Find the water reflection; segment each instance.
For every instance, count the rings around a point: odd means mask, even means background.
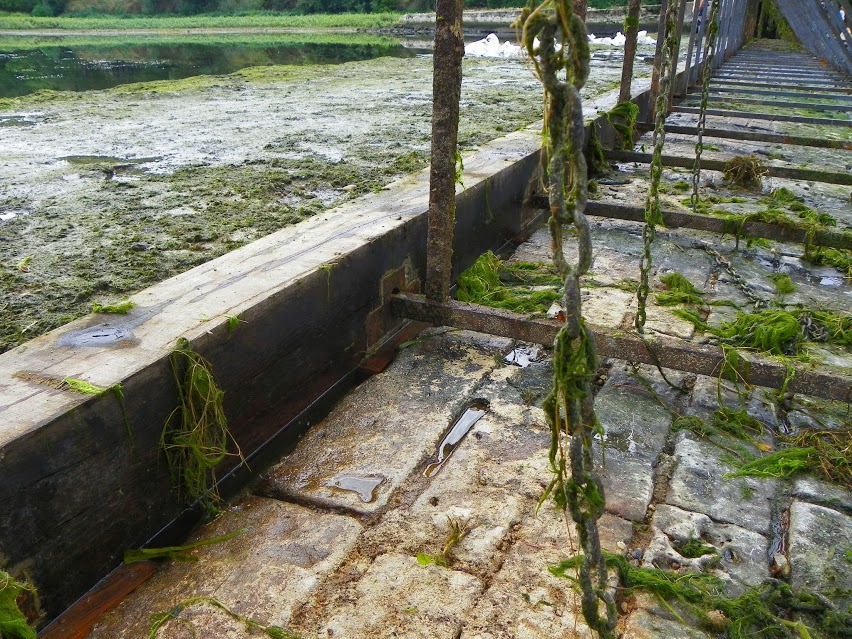
[[[310,65],[336,63],[370,59],[384,56],[413,57],[416,52],[389,38],[351,36],[317,42],[285,36],[269,36],[242,40],[166,42],[147,40],[118,44],[86,41],[76,44],[73,39],[53,40],[41,37],[37,44],[29,41],[18,44],[8,38],[0,42],[0,97],[22,96],[39,90],[80,91],[104,89],[127,83],[180,79],[192,76],[228,74],[247,67],[273,65]]]

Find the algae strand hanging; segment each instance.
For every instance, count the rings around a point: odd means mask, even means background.
[[[193,349],[187,339],[181,337],[169,358],[178,392],[178,405],[166,421],[161,437],[160,445],[166,456],[173,484],[179,496],[189,503],[199,500],[208,510],[214,509],[219,496],[216,491],[216,468],[230,455],[243,457],[229,430],[223,406],[224,393],[215,381],[210,363]],[[229,453],[229,446],[233,442],[236,453]]]

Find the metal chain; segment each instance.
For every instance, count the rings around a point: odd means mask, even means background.
[[[699,200],[699,188],[701,169],[700,161],[703,150],[703,137],[706,124],[706,113],[709,101],[709,87],[712,70],[712,64],[716,51],[716,38],[719,26],[718,14],[721,0],[713,0],[709,21],[708,35],[703,52],[702,83],[702,96],[697,128],[697,142],[695,146],[695,160],[692,175],[692,184],[691,207],[694,214],[696,214]]]
[[[582,610],[586,623],[603,639],[614,639],[617,614],[613,595],[608,590],[607,568],[600,544],[597,521],[603,513],[604,496],[602,483],[594,471],[592,441],[599,427],[594,411],[592,383],[598,368],[593,335],[583,321],[579,278],[590,269],[592,253],[590,228],[584,213],[587,202],[587,165],[583,154],[584,124],[580,92],[589,75],[590,52],[585,24],[573,11],[573,0],[547,0],[537,7],[532,0],[522,13],[523,41],[546,92],[546,124],[545,149],[548,160],[548,185],[551,215],[549,222],[555,267],[564,279],[564,306],[566,319],[555,340],[554,363],[554,386],[545,403],[545,411],[551,430],[550,464],[555,476],[547,491],[561,508],[569,510],[576,525],[583,555],[578,570]],[[579,253],[576,264],[568,264],[563,253],[563,224],[573,224],[578,235]],[[556,51],[557,32],[561,33],[562,49]],[[564,432],[571,435],[566,455]],[[559,81],[558,74],[565,69],[567,81]]]
[[[668,7],[665,23],[665,38],[661,59],[661,79],[655,107],[655,125],[653,137],[653,153],[650,168],[650,184],[645,206],[645,224],[642,234],[644,250],[640,266],[640,282],[637,294],[638,306],[635,327],[640,334],[644,332],[644,325],[646,321],[646,301],[650,291],[649,276],[652,265],[651,246],[655,238],[657,224],[662,224],[662,215],[660,210],[659,187],[663,169],[662,155],[665,139],[665,121],[667,116],[670,87],[675,75],[674,62],[677,45],[677,3],[672,1]]]
[[[749,300],[752,304],[755,310],[763,309],[769,307],[770,302],[757,295],[747,281],[719,251],[707,245],[701,244],[701,246],[709,255],[713,257],[717,265],[728,273],[736,286]]]

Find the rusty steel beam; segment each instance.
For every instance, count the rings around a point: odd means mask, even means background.
[[[831,171],[818,169],[808,169],[768,165],[764,167],[769,177],[774,177],[795,180],[803,180],[844,185],[852,185],[852,173]],[[617,150],[605,150],[605,156],[608,161],[651,164],[652,154]],[[668,155],[664,155],[662,159],[664,166],[691,169],[695,162],[695,158]],[[725,171],[726,160],[707,159],[702,157],[700,162],[702,170]]]
[[[706,127],[703,134],[704,139],[711,138],[719,138],[800,146],[806,146],[835,149],[848,150],[852,151],[852,141],[836,140],[760,132],[749,130],[732,130]],[[698,131],[697,126],[670,125],[666,124],[665,129],[667,133],[697,136]]]
[[[390,298],[391,310],[397,316],[442,326],[449,326],[541,344],[552,344],[562,324],[554,320],[532,319],[508,311],[450,300],[438,303],[430,302],[420,295],[402,294]],[[681,340],[659,337],[644,339],[627,332],[591,326],[599,356],[654,365],[675,370],[710,376],[719,376],[725,365],[724,353],[720,347],[698,345]],[[852,377],[836,369],[824,369],[795,365],[795,375],[787,388],[791,392],[840,401],[852,401]],[[748,384],[777,389],[783,387],[788,374],[787,365],[748,354],[748,361],[736,369],[738,374]]]
[[[743,223],[741,231],[743,237],[768,239],[782,242],[809,243],[832,248],[852,250],[852,234],[830,229],[816,231],[810,238],[806,229],[754,221]],[[685,228],[722,234],[732,234],[732,230],[724,218],[687,212],[661,211],[664,226],[668,228]],[[643,223],[645,219],[645,208],[607,202],[589,201],[586,210],[587,215],[598,217]],[[536,196],[532,198],[531,205],[536,208],[547,209],[548,203],[546,196]]]
[[[801,91],[810,91],[817,94],[822,93],[826,93],[852,95],[852,87],[837,86],[825,87],[820,87],[809,85],[795,84],[791,87]],[[772,87],[777,85],[768,84],[764,82],[744,81],[728,80],[716,78],[711,83],[711,89],[722,86],[727,87],[754,87],[763,88]]]
[[[770,120],[784,122],[800,123],[833,126],[852,127],[852,119],[840,119],[820,118],[804,116],[768,114],[764,113],[732,110],[724,109],[706,109],[707,115],[746,119],[763,120]],[[686,107],[676,106],[671,110],[675,112],[695,114],[700,114],[700,107]]]

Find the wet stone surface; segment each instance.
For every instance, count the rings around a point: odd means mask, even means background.
[[[723,450],[685,433],[678,436],[674,451],[677,460],[677,464],[671,480],[667,503],[694,512],[703,512],[718,522],[733,524],[762,535],[769,535],[771,531],[772,503],[778,491],[778,483],[772,480],[760,480],[752,478],[726,479],[724,475],[733,471],[732,467],[723,461]]]
[[[153,614],[164,613],[183,603],[198,597],[214,598],[235,612],[266,625],[287,626],[293,612],[317,587],[321,579],[339,565],[350,551],[362,528],[355,519],[334,514],[318,513],[289,503],[249,496],[228,507],[216,520],[198,531],[195,540],[210,539],[224,535],[235,534],[233,539],[205,546],[195,552],[199,561],[188,563],[175,562],[157,574],[117,608],[100,621],[90,636],[94,639],[133,638],[147,636]],[[184,637],[189,623],[207,637],[224,636],[217,633],[242,627],[217,607],[201,604],[186,605],[187,615],[168,623],[158,637]]]
[[[167,565],[96,626],[92,638],[145,636],[153,613],[172,610],[174,616],[158,632],[160,638],[216,637],[248,638],[251,634],[212,601],[263,624],[279,624],[307,639],[334,637],[366,639],[379,636],[479,639],[592,637],[583,621],[578,597],[567,579],[552,575],[548,568],[577,553],[577,532],[549,500],[539,507],[539,499],[551,478],[547,454],[550,435],[541,406],[553,372],[548,350],[526,367],[498,364],[516,343],[467,332],[444,332],[439,329],[425,333],[422,340],[402,350],[393,365],[353,391],[270,472],[261,487],[266,497],[244,497],[196,535],[197,540],[246,529],[234,539],[198,550],[199,563]],[[727,595],[736,596],[770,578],[770,553],[786,552],[792,585],[830,593],[851,583],[844,554],[852,542],[849,514],[807,502],[849,504],[849,491],[807,479],[788,481],[724,478],[730,468],[722,448],[689,434],[670,432],[673,411],[711,411],[715,380],[700,377],[686,392],[670,388],[655,369],[610,362],[595,401],[606,444],[605,484],[609,510],[599,521],[603,548],[638,566],[662,568],[679,575],[699,570],[722,579]],[[681,622],[652,595],[640,593],[620,603],[623,637],[702,639],[711,635]],[[452,422],[474,399],[487,408],[435,476],[422,474]],[[709,551],[698,558],[681,551],[689,541],[699,540]],[[779,530],[778,519],[793,493],[789,530]],[[445,546],[454,526],[465,533],[448,551]],[[346,490],[333,483],[353,476],[363,480]],[[668,379],[683,387],[684,375],[667,370]],[[179,602],[200,596],[213,598],[174,608]],[[788,535],[787,551],[778,546],[781,533]]]
[[[285,498],[327,507],[346,508],[360,514],[377,513],[385,508],[392,494],[425,457],[436,455],[439,443],[455,419],[465,410],[472,394],[490,370],[496,366],[495,356],[509,350],[509,341],[498,338],[465,340],[463,336],[451,335],[431,337],[426,334],[421,342],[403,350],[395,363],[393,375],[380,375],[369,380],[341,402],[330,416],[307,433],[295,451],[269,472],[264,482],[264,493],[277,498]],[[361,491],[342,488],[341,483],[352,478],[380,481],[365,503]]]

